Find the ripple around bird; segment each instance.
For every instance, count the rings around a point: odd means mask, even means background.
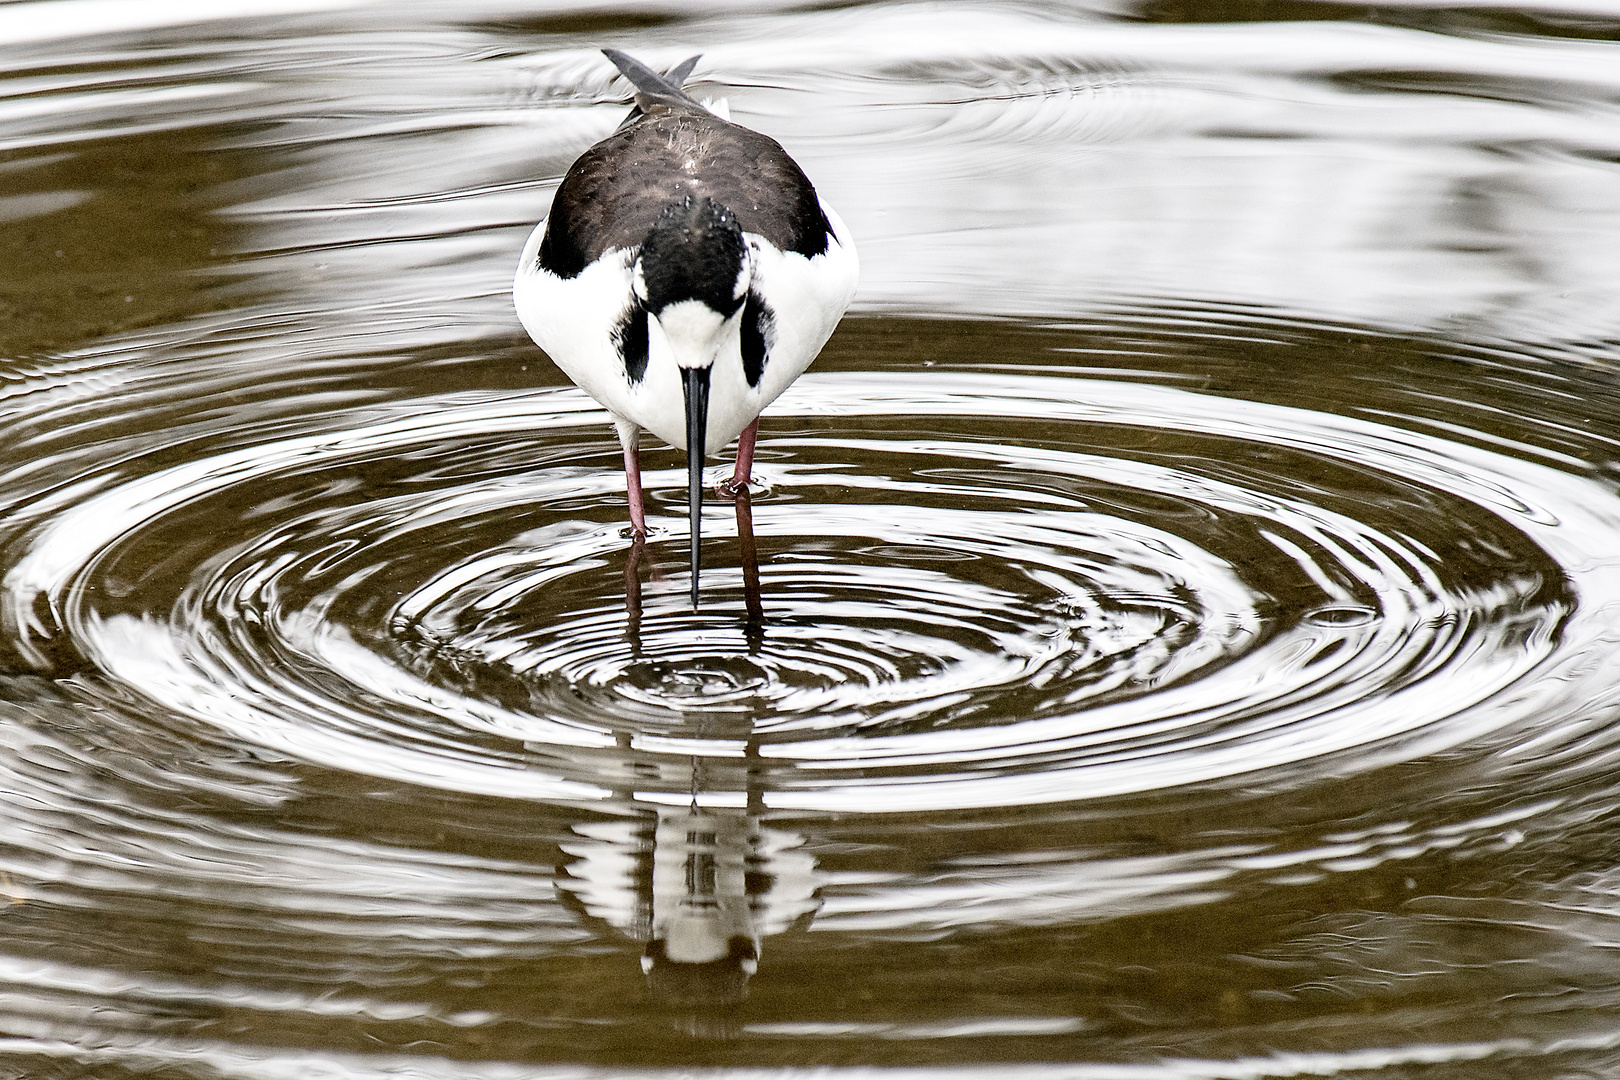
[[[690,759],[709,758],[704,789],[719,802],[760,786],[775,807],[877,811],[1021,805],[1216,781],[1354,752],[1354,770],[1434,752],[1518,723],[1547,723],[1551,698],[1575,710],[1615,689],[1597,656],[1608,647],[1605,620],[1620,596],[1620,515],[1596,482],[1531,460],[1355,418],[1122,381],[960,372],[915,383],[878,372],[807,376],[779,405],[758,466],[768,493],[752,506],[764,618],[747,617],[739,546],[716,527],[705,607],[687,608],[679,520],[665,516],[643,553],[621,538],[600,415],[575,391],[405,402],[398,415],[352,429],[267,441],[104,483],[37,531],[5,580],[8,616],[36,652],[62,640],[131,693],[247,740],[313,762],[457,790],[571,802],[690,790]],[[649,473],[655,496],[679,489],[677,470]]]

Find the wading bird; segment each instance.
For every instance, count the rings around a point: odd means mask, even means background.
[[[620,128],[576,159],[555,194],[549,215],[536,227],[525,247],[513,286],[514,304],[528,333],[566,375],[611,413],[623,448],[630,522],[637,537],[646,535],[638,444],[643,427],[687,454],[692,604],[698,605],[703,461],[735,438],[739,441],[731,491],[748,485],[760,412],[810,365],[853,298],[858,273],[857,254],[844,226],[777,141],[734,123],[681,89],[696,56],[662,76],[620,51],[604,51],[635,88],[635,106]]]

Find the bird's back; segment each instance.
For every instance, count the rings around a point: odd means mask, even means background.
[[[688,198],[706,197],[733,213],[742,232],[758,234],[778,249],[812,257],[826,252],[831,229],[811,183],[778,143],[770,137],[721,119],[696,105],[659,106],[591,148],[573,164],[555,196],[546,234],[538,254],[540,268],[570,279],[608,250],[633,248],[642,243],[665,209]]]

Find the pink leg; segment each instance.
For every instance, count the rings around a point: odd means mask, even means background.
[[[633,534],[637,538],[644,538],[647,534],[644,516],[644,506],[639,463],[639,448],[633,434],[629,439],[623,439],[623,452],[627,489],[627,503]]]
[[[751,479],[751,469],[758,432],[759,419],[757,417],[739,434],[735,467],[732,478],[719,486],[719,494],[728,497],[735,497],[740,493],[746,493]]]

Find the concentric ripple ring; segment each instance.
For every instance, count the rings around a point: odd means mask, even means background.
[[[109,475],[64,494],[4,581],[4,616],[41,665],[64,642],[127,695],[298,759],[441,788],[574,803],[637,797],[867,812],[1026,805],[1220,781],[1355,751],[1350,768],[1368,768],[1590,711],[1620,680],[1605,667],[1620,590],[1620,508],[1609,491],[1543,451],[1499,449],[1363,419],[1130,382],[1034,375],[938,374],[921,393],[911,376],[810,374],[774,407],[756,473],[767,489],[752,506],[764,619],[744,616],[742,558],[716,505],[704,608],[684,604],[678,520],[653,508],[656,532],[640,556],[619,533],[619,490],[601,413],[574,390],[412,402],[386,417],[333,432],[270,440],[128,479]],[[120,559],[133,548],[171,552],[161,581],[124,582]],[[680,484],[671,468],[647,473],[655,496]]]

